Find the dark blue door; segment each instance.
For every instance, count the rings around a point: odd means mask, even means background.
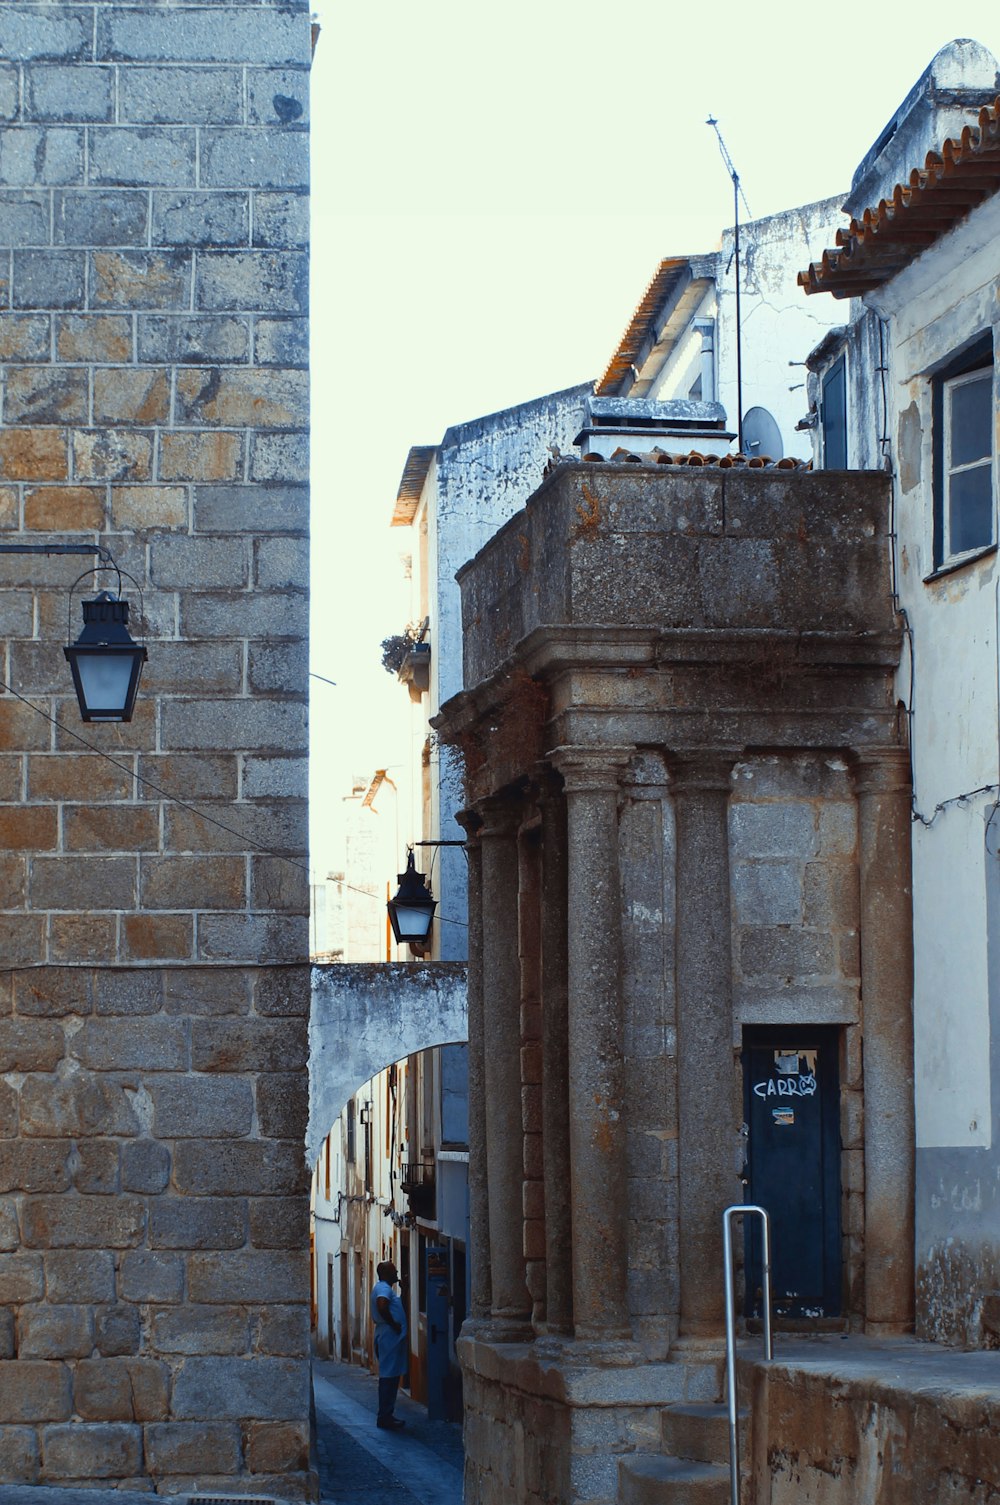
[[[428,1246],[426,1253],[427,1266],[426,1287],[427,1349],[427,1406],[429,1420],[445,1420],[448,1415],[446,1386],[449,1372],[449,1338],[450,1294],[446,1248]]]
[[[841,1304],[838,1032],[834,1027],[805,1029],[747,1029],[744,1033],[744,1081],[748,1150],[747,1154],[748,1200],[765,1208],[770,1215],[773,1305],[776,1315],[819,1318],[839,1315]],[[762,1281],[760,1236],[754,1219],[746,1243],[746,1314],[760,1315]]]

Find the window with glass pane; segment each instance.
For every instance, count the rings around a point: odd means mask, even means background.
[[[952,557],[990,545],[994,539],[992,432],[992,369],[973,371],[945,383],[945,500],[946,552]]]

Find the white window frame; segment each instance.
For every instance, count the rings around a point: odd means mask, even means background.
[[[993,472],[995,456],[992,435],[989,449],[985,455],[967,463],[953,466],[951,460],[952,425],[951,418],[952,395],[959,388],[979,382],[988,382],[991,396],[993,392],[993,366],[981,366],[945,380],[942,384],[942,418],[943,424],[942,477],[943,499],[941,522],[942,526],[942,564],[948,566],[973,558],[996,545],[997,535],[996,500]],[[989,538],[960,551],[953,551],[951,545],[951,477],[986,468],[990,481],[991,509]]]

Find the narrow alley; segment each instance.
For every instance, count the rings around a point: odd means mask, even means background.
[[[456,1423],[428,1421],[426,1410],[400,1392],[395,1413],[407,1423],[405,1432],[392,1433],[376,1430],[377,1378],[354,1366],[314,1359],[313,1378],[322,1505],[461,1505],[463,1469],[461,1427]]]

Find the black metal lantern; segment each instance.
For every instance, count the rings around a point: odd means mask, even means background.
[[[397,943],[407,944],[420,949],[428,942],[437,903],[424,883],[424,874],[416,871],[412,848],[408,854],[407,866],[404,873],[398,875],[399,887],[394,898],[388,901],[387,908],[392,929]]]
[[[82,719],[86,722],[131,722],[142,666],[148,657],[146,646],[135,642],[128,631],[128,602],[102,590],[94,599],[82,601],[84,623],[83,630],[75,643],[64,648],[65,655],[70,664]]]

